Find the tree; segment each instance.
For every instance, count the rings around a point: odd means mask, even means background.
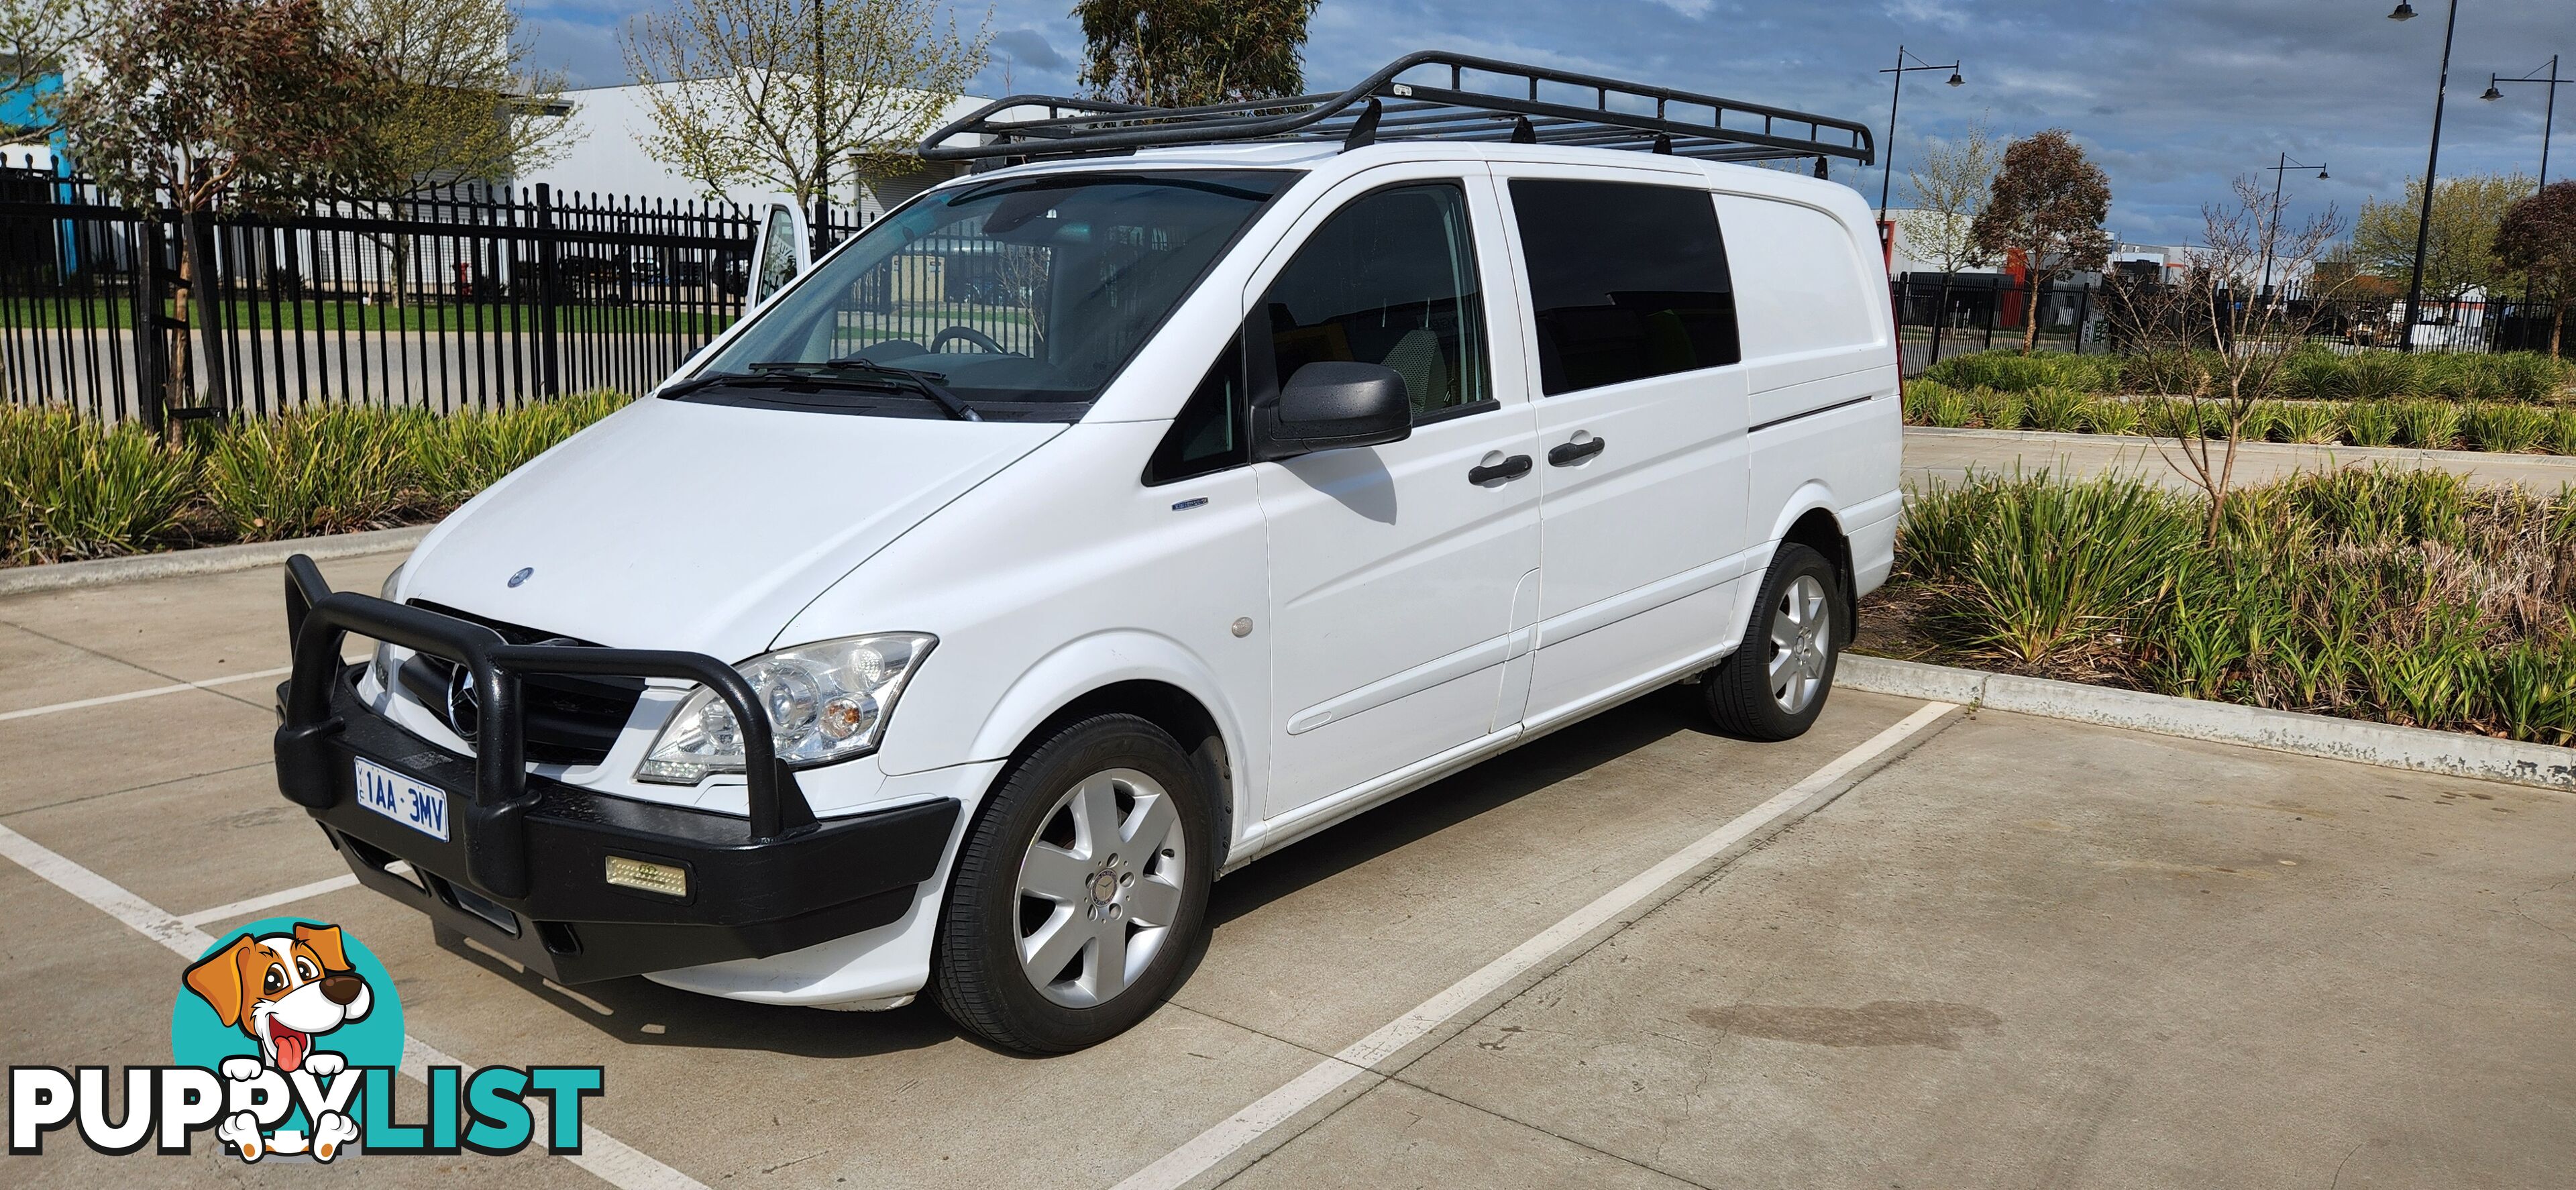
[[[2063,129],[2050,129],[2012,142],[2004,151],[2001,169],[1994,177],[1988,204],[1971,222],[1971,238],[1977,249],[1993,260],[2019,257],[2026,272],[2027,295],[2023,350],[2036,349],[2039,296],[2047,283],[2068,272],[2101,270],[2106,264],[2112,239],[2104,227],[2111,196],[2106,177]]]
[[[2576,300],[2576,181],[2560,181],[2513,203],[2502,219],[2492,247],[2501,265],[2525,276],[2536,293],[2548,294],[2556,306],[2550,341],[2550,354],[2561,355],[2569,303]]]
[[[2214,544],[2221,528],[2239,446],[2256,407],[2277,388],[2304,337],[2309,315],[2281,302],[2257,300],[2265,261],[2277,276],[2311,275],[2321,300],[2332,271],[2314,267],[2343,231],[2342,218],[2331,205],[2296,227],[2284,227],[2270,191],[2249,175],[2233,182],[2231,200],[2203,206],[2205,247],[2189,251],[2181,281],[2117,286],[2103,306],[2127,337],[2146,343],[2180,334],[2183,350],[2160,353],[2137,372],[2163,406],[2170,440],[2157,440],[2165,461],[2209,496],[2203,539]],[[2216,350],[2190,350],[2205,343]]]
[[[533,68],[515,34],[520,19],[513,0],[338,0],[336,32],[378,89],[358,147],[366,167],[369,197],[392,197],[455,181],[493,181],[543,164],[560,153],[567,130],[565,121],[542,113],[561,101],[562,76]]]
[[[209,335],[212,321],[193,281],[207,274],[207,214],[220,206],[262,206],[296,195],[343,190],[360,170],[353,167],[375,85],[356,61],[337,47],[321,0],[129,0],[111,13],[95,46],[94,68],[75,72],[54,104],[80,162],[109,193],[132,205],[173,210],[180,218],[182,253],[173,302]],[[182,328],[171,343],[169,405],[187,405],[188,340]]]
[[[971,35],[961,35],[952,19],[941,29],[935,0],[680,0],[675,12],[640,17],[624,39],[627,63],[646,90],[656,129],[644,138],[648,151],[716,194],[737,183],[764,183],[792,193],[803,204],[828,196],[839,179],[855,187],[867,174],[908,172],[918,165],[912,151],[986,60],[990,18]]]
[[[1996,144],[1988,127],[1981,121],[1970,125],[1959,140],[1934,140],[1909,173],[1912,208],[1898,218],[1905,245],[1913,257],[1937,264],[1943,275],[1933,331],[1931,358],[1937,362],[1946,325],[1951,276],[1962,269],[1982,265],[1988,257],[1979,248],[1973,233],[1976,220],[1989,203],[1997,164]]]
[[[41,97],[56,82],[73,52],[95,39],[107,15],[101,0],[0,0],[0,107],[27,101],[37,123],[17,126],[0,125],[0,134],[39,135],[52,131]]]
[[[1304,90],[1301,51],[1318,0],[1077,0],[1074,9],[1088,46],[1080,81],[1098,96],[1115,101],[1162,107],[1190,106],[1297,95]]]
[[[2474,288],[2495,289],[2507,283],[2512,275],[2494,255],[2494,240],[2507,208],[2535,188],[2530,177],[2517,174],[2467,176],[2445,179],[2436,186],[2424,256],[2424,292],[2440,301],[2457,301]],[[2363,267],[2404,287],[2411,282],[2424,186],[2420,177],[2408,180],[2405,198],[2395,201],[2366,200],[2357,213],[2353,235],[2353,254]]]

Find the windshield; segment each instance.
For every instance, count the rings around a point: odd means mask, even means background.
[[[1065,172],[937,191],[875,223],[774,304],[674,396],[681,399],[919,417],[957,415],[947,395],[982,417],[1051,420],[1077,419],[1252,217],[1298,175],[1290,171]]]

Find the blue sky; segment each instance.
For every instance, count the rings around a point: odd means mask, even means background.
[[[1911,74],[1895,143],[1899,192],[1910,151],[1981,116],[2006,136],[2065,126],[2107,170],[2115,195],[2113,229],[2124,238],[2168,243],[2196,240],[2201,203],[2224,196],[2230,177],[2274,163],[2278,152],[2332,166],[2330,182],[2292,173],[2292,203],[2299,212],[2334,202],[2347,218],[2367,196],[2394,196],[2423,165],[2442,38],[2443,0],[2427,0],[2410,23],[2385,19],[2394,0],[1859,0],[1802,3],[1729,0],[1410,0],[1371,4],[1325,0],[1313,19],[1305,60],[1310,88],[1338,87],[1412,48],[1444,48],[1571,68],[1865,120],[1884,133],[1889,94],[1884,74],[1900,42],[1935,63],[1961,59],[1968,86],[1943,88],[1938,74]],[[2562,77],[2576,77],[2576,0],[2463,0],[2444,134],[2442,172],[2538,170],[2544,87],[2507,85],[2503,102],[2478,102],[2490,73],[2522,75],[2563,54]],[[1066,0],[999,0],[990,7],[996,57],[977,85],[982,94],[1018,92],[1071,92],[1082,41]],[[588,86],[625,81],[616,32],[640,7],[615,0],[529,0],[527,31],[538,59]],[[2576,86],[2563,86],[2551,176],[2576,176]],[[1837,173],[1876,201],[1876,167]],[[957,17],[970,27],[986,10],[960,4]]]

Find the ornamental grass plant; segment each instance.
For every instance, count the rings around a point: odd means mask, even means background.
[[[2231,492],[2217,542],[2204,544],[2205,497],[2121,476],[2073,483],[2050,476],[1984,474],[1912,495],[1902,522],[1894,606],[1920,609],[1912,628],[1940,659],[2164,693],[2558,744],[2576,743],[2576,497],[2535,495],[2518,488],[2472,488],[2450,473],[2354,467]]]
[[[65,410],[0,409],[0,562],[17,566],[227,542],[267,540],[376,528],[435,519],[521,464],[624,405],[629,398],[604,390],[502,411],[450,414],[363,407],[317,408],[275,417],[193,424],[177,445],[134,425],[111,427]]]

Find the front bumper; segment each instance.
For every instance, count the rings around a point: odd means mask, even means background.
[[[938,871],[961,806],[947,798],[817,822],[784,765],[753,772],[749,817],[608,797],[494,762],[518,751],[512,686],[518,672],[637,672],[641,676],[712,677],[745,726],[748,755],[767,756],[766,722],[748,696],[720,680],[731,668],[704,656],[562,646],[508,646],[481,625],[350,593],[330,593],[308,560],[289,562],[289,612],[295,638],[295,672],[280,692],[286,718],[275,738],[281,792],[318,820],[360,881],[554,980],[566,984],[781,954],[897,921],[914,905],[918,885]],[[360,667],[339,661],[342,638],[351,630],[474,666],[481,691],[481,755],[471,759],[443,751],[377,714],[355,692]],[[449,839],[440,839],[362,805],[355,795],[355,761],[361,757],[449,794]],[[687,872],[686,894],[674,896],[610,885],[604,879],[611,855],[677,867]]]

